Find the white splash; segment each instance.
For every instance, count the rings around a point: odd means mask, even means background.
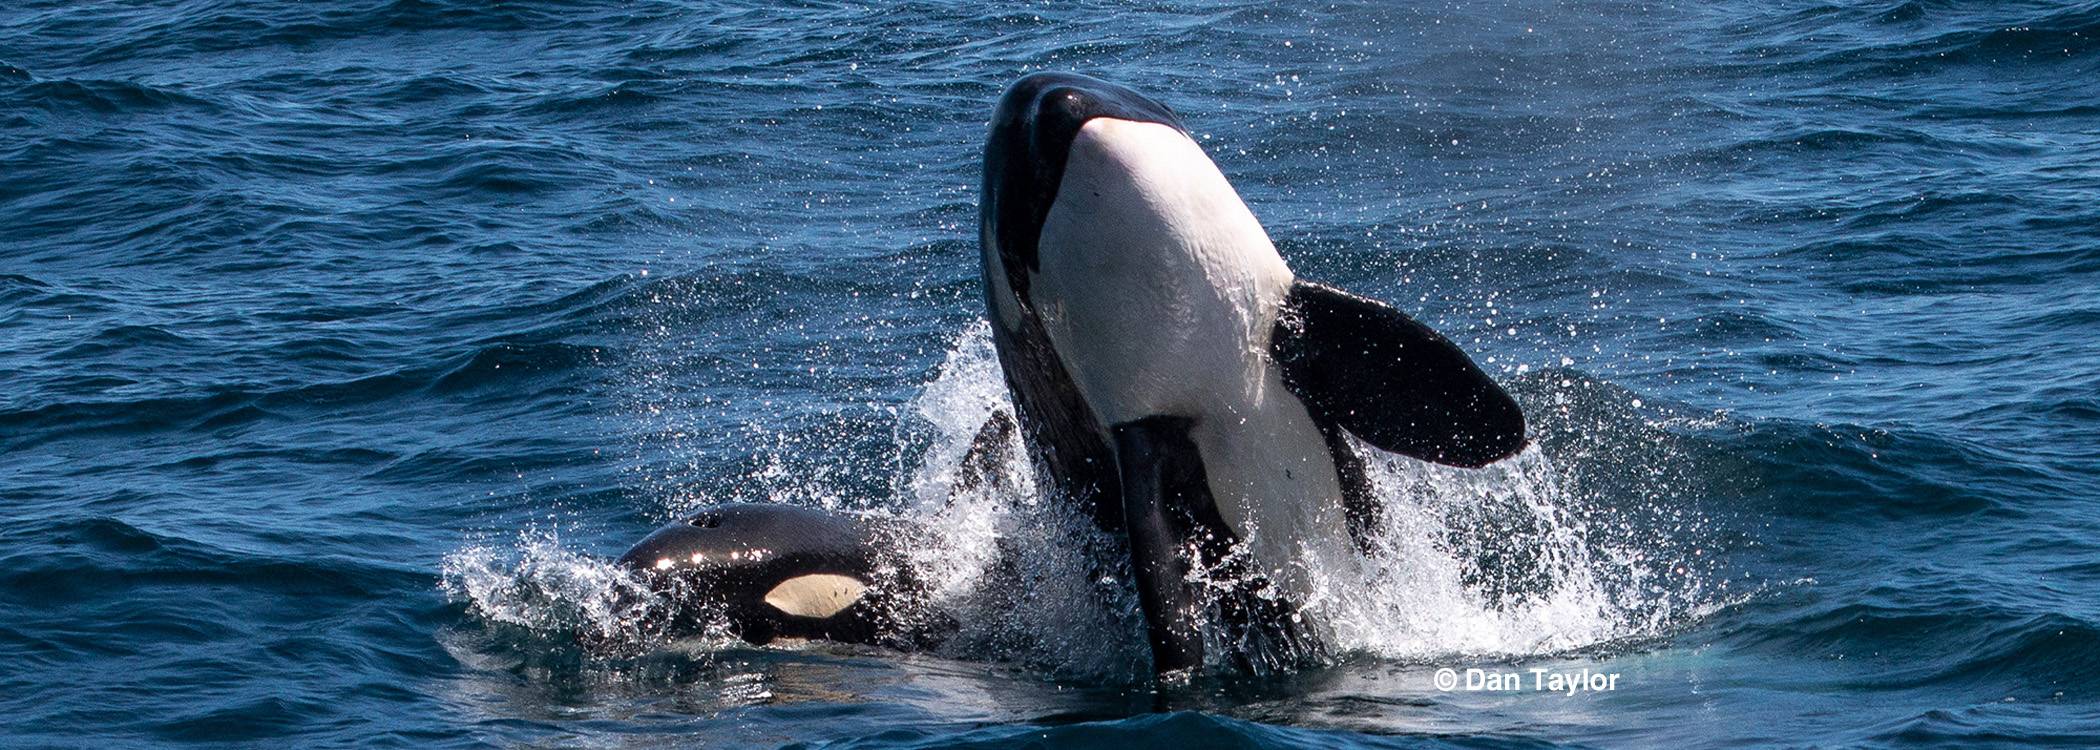
[[[1334,627],[1341,646],[1393,658],[1419,659],[1454,653],[1516,656],[1564,651],[1639,634],[1628,618],[1643,602],[1624,601],[1600,580],[1597,567],[1608,564],[1592,551],[1589,530],[1560,507],[1566,501],[1551,459],[1534,447],[1514,458],[1482,470],[1453,469],[1364,450],[1374,485],[1384,504],[1384,524],[1369,564],[1369,581],[1330,580],[1324,589],[1334,595],[1319,608]],[[1482,553],[1515,550],[1534,555],[1489,571],[1479,559]],[[1502,516],[1492,531],[1455,528],[1484,508]],[[1493,583],[1517,583],[1523,589],[1498,596]]]
[[[475,544],[447,555],[441,567],[441,586],[453,600],[467,603],[474,614],[486,621],[509,624],[537,631],[577,633],[585,637],[609,640],[631,639],[656,596],[608,560],[565,549],[555,535],[527,532],[509,549]]]
[[[1299,604],[1327,630],[1335,651],[1417,662],[1456,654],[1513,657],[1552,654],[1656,635],[1705,611],[1699,577],[1680,562],[1684,552],[1657,545],[1658,531],[1602,498],[1585,500],[1573,487],[1587,463],[1606,459],[1584,453],[1559,460],[1537,447],[1483,470],[1452,469],[1396,457],[1359,445],[1384,510],[1369,559],[1346,570],[1312,570],[1315,598]],[[904,561],[930,587],[932,610],[961,627],[941,648],[947,657],[1014,663],[1063,677],[1127,681],[1149,676],[1144,625],[1116,542],[1061,504],[1046,502],[1017,430],[1009,434],[988,481],[969,482],[964,461],[986,420],[1013,410],[986,324],[981,322],[960,333],[937,374],[901,414],[896,464],[914,467],[892,479],[887,512],[926,531],[905,543]],[[634,640],[655,597],[607,561],[564,549],[553,535],[524,535],[511,549],[475,545],[446,557],[444,589],[483,619],[546,632],[582,632],[587,637]],[[778,501],[838,508],[837,490],[804,477],[754,477]],[[690,506],[694,499],[671,492],[666,506]],[[792,438],[778,435],[781,449],[810,449]],[[1548,393],[1564,404],[1583,388]]]
[[[1118,583],[1123,571],[1097,571],[1101,550],[1114,544],[1087,520],[1043,501],[1018,430],[1006,436],[1002,460],[991,467],[993,476],[973,485],[964,481],[962,465],[981,428],[1000,411],[1010,420],[1013,410],[986,323],[980,322],[962,333],[936,377],[912,402],[909,414],[932,428],[933,436],[899,496],[911,499],[904,514],[931,532],[906,552],[906,559],[931,586],[934,604],[962,627],[943,648],[953,656],[1013,661],[1059,674],[1130,678],[1146,670],[1142,621],[1137,614],[1134,592]]]
[[[1556,653],[1657,634],[1696,612],[1697,580],[1672,562],[1672,554],[1620,535],[1612,512],[1581,503],[1567,486],[1569,472],[1538,447],[1483,470],[1447,468],[1386,454],[1359,444],[1376,494],[1384,502],[1382,521],[1367,563],[1344,570],[1311,570],[1318,596],[1300,606],[1326,624],[1337,650],[1412,661],[1453,654],[1516,656]],[[1130,588],[1092,561],[1113,544],[1083,520],[1039,500],[1033,468],[1015,434],[1001,469],[1004,484],[960,490],[957,469],[982,423],[995,412],[1012,410],[986,325],[979,324],[962,333],[939,373],[914,402],[912,415],[930,425],[934,436],[899,495],[912,499],[908,515],[934,531],[911,556],[937,586],[937,604],[967,626],[962,655],[1013,660],[1063,671],[1111,677],[1143,669],[1143,629]],[[987,590],[1017,585],[1019,595],[987,596]]]

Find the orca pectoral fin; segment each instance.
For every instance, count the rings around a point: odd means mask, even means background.
[[[1294,283],[1272,335],[1271,352],[1289,389],[1306,403],[1316,419],[1337,424],[1372,445],[1388,451],[1449,465],[1477,468],[1517,453],[1526,444],[1524,418],[1516,402],[1451,341],[1387,304],[1302,280]]]
[[[1203,606],[1187,578],[1191,569],[1186,542],[1188,520],[1182,510],[1197,502],[1210,503],[1199,454],[1189,436],[1189,420],[1169,417],[1153,417],[1117,425],[1112,429],[1120,471],[1126,527],[1132,556],[1132,570],[1148,629],[1156,672],[1161,674],[1202,665],[1204,656],[1200,619]]]

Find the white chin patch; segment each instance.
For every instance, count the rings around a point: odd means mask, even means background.
[[[765,603],[788,615],[821,619],[830,617],[852,605],[865,594],[867,587],[863,582],[851,577],[833,574],[810,574],[787,579],[778,584],[763,597]]]
[[[1269,330],[1294,278],[1254,215],[1199,146],[1179,130],[1160,124],[1097,117],[1083,125],[1071,145],[1064,173],[1039,241],[1039,270],[1030,291],[1047,330],[1104,426],[1154,415],[1205,417],[1261,396]]]

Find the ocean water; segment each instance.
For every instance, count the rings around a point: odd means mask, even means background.
[[[0,8],[0,738],[5,747],[288,746],[1069,747],[2100,746],[2100,4],[2090,1],[1221,3],[902,4],[411,0],[27,2]],[[1302,275],[1392,301],[1460,341],[1527,406],[1535,448],[1477,473],[1383,458],[1372,468],[1390,512],[1371,567],[1324,583],[1341,647],[1332,662],[1285,675],[1151,683],[1129,604],[1085,580],[1080,531],[1028,492],[951,495],[954,464],[975,424],[1004,401],[984,330],[975,234],[978,151],[994,97],[1014,77],[1044,69],[1088,72],[1148,91],[1181,113]],[[826,646],[765,649],[694,638],[611,655],[578,649],[575,635],[630,625],[622,579],[603,561],[680,511],[725,500],[797,503],[918,518],[942,531],[915,553],[963,632],[926,654]],[[1530,689],[1530,669],[1618,675],[1612,689],[1567,694]],[[1519,675],[1515,690],[1438,689],[1442,671]],[[1025,587],[993,573],[993,544],[1018,548]]]

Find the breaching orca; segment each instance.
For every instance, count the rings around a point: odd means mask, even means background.
[[[1344,433],[1377,448],[1440,463],[1474,468],[1513,455],[1525,445],[1524,419],[1516,403],[1453,343],[1388,305],[1295,277],[1247,206],[1169,108],[1127,87],[1075,74],[1039,73],[1019,80],[1001,97],[985,150],[980,222],[983,274],[994,339],[1026,442],[1060,496],[1091,514],[1100,527],[1124,534],[1158,672],[1204,665],[1207,644],[1238,663],[1292,659],[1319,647],[1322,633],[1298,611],[1314,595],[1316,571],[1348,571],[1368,540],[1377,512],[1360,459]]]
[[[1025,445],[1052,495],[1124,540],[1158,673],[1217,664],[1247,669],[1287,664],[1319,651],[1326,634],[1301,608],[1318,592],[1315,574],[1354,570],[1376,524],[1378,507],[1352,441],[1429,461],[1476,468],[1514,454],[1525,445],[1524,419],[1516,403],[1453,343],[1386,304],[1295,277],[1246,205],[1168,107],[1123,86],[1080,75],[1040,72],[1014,83],[1000,99],[985,148],[980,214],[982,271],[994,342]],[[621,558],[656,582],[708,602],[750,641],[785,636],[893,643],[904,626],[889,610],[912,603],[908,570],[876,586],[877,572],[899,568],[860,516],[730,505],[660,529]],[[1000,444],[1010,425],[998,420],[980,434],[979,447]]]

